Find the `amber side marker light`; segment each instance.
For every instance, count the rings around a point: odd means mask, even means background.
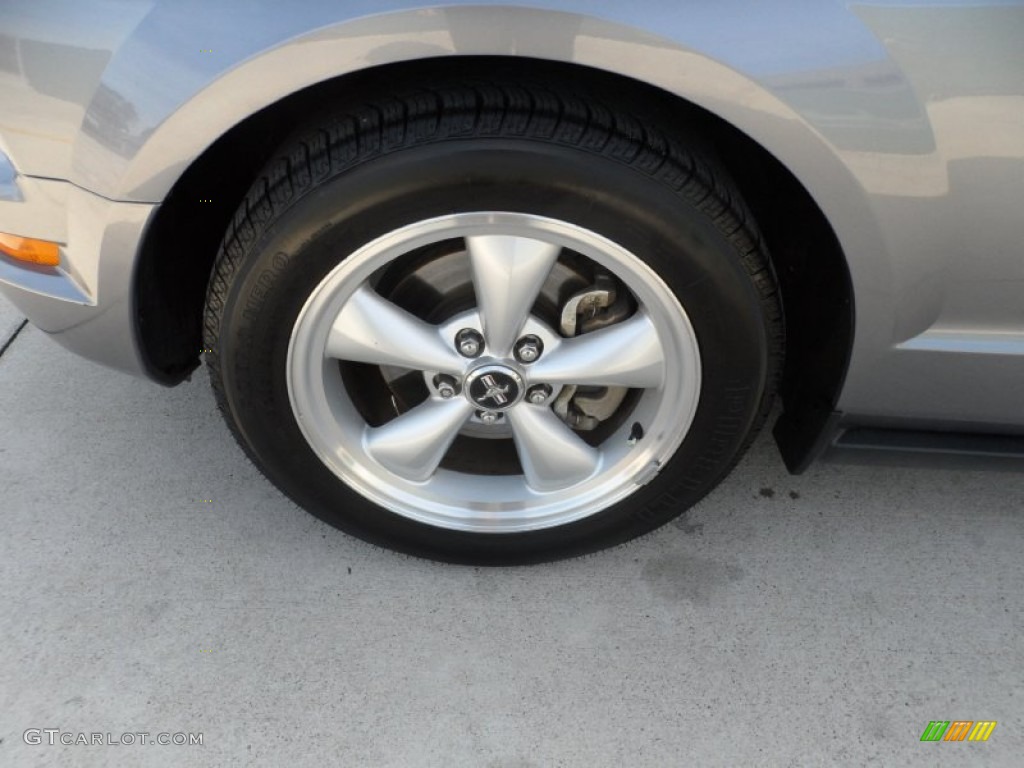
[[[0,232],[0,252],[20,261],[47,266],[56,266],[60,264],[59,248],[58,244],[53,242],[17,236]]]

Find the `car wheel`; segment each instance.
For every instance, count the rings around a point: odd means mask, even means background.
[[[584,553],[637,537],[683,512],[725,477],[766,417],[783,359],[783,326],[776,284],[761,237],[710,151],[640,105],[603,104],[602,97],[538,86],[442,84],[336,110],[290,140],[253,186],[225,238],[209,284],[205,325],[207,358],[218,403],[238,441],[266,476],[301,506],[341,530],[396,550],[447,561],[494,564],[537,562]]]

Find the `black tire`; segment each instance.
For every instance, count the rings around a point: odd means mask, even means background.
[[[768,415],[782,366],[784,329],[776,280],[762,239],[738,194],[709,151],[641,107],[603,104],[600,98],[546,86],[493,83],[442,84],[340,109],[287,142],[250,190],[225,236],[209,284],[204,326],[207,360],[218,404],[238,442],[261,471],[294,501],[329,524],[375,544],[434,559],[473,564],[513,564],[546,561],[590,552],[631,539],[663,525],[702,498],[732,469]],[[682,444],[661,472],[623,501],[575,522],[538,531],[500,534],[468,533],[427,525],[383,509],[351,489],[318,459],[301,433],[290,407],[285,368],[291,330],[306,298],[341,258],[369,241],[414,220],[474,209],[530,212],[578,224],[623,245],[655,269],[686,309],[701,349],[702,382],[696,415]]]

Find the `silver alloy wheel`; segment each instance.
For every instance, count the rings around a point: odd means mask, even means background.
[[[476,212],[449,215],[418,222],[382,236],[342,260],[313,291],[298,315],[290,340],[286,375],[291,406],[301,431],[317,456],[344,482],[378,505],[420,522],[449,529],[481,533],[528,531],[568,524],[613,505],[651,479],[682,443],[696,413],[701,379],[699,348],[690,322],[680,303],[656,273],[632,253],[598,234],[569,223],[522,213]],[[437,325],[427,323],[379,295],[370,284],[375,273],[398,258],[426,246],[461,238],[468,252],[477,308]],[[638,310],[623,322],[567,339],[530,312],[541,288],[563,248],[585,256],[618,278],[636,298]],[[341,374],[339,360],[422,371],[427,378],[452,377],[461,385],[458,396],[433,390],[426,400],[382,425],[370,426],[356,407]],[[623,424],[596,446],[590,445],[556,415],[550,406],[561,387],[571,385],[626,387],[641,391]],[[473,429],[510,429],[523,472],[518,475],[475,474],[441,467],[446,451],[473,420]],[[470,359],[461,353],[457,335],[468,328],[484,336],[484,355]],[[524,336],[537,337],[539,355],[532,363],[520,362],[513,350]],[[538,404],[524,396],[534,385],[553,387],[553,396]],[[477,412],[500,414],[480,423]]]

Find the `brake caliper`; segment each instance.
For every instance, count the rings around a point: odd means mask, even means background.
[[[627,292],[618,287],[614,278],[606,274],[598,274],[593,285],[573,295],[561,309],[560,330],[563,336],[571,337],[609,326],[622,321],[630,316],[632,307]],[[555,413],[567,424],[574,429],[582,431],[592,431],[614,414],[628,393],[628,389],[624,387],[592,387],[565,385],[552,405]]]

